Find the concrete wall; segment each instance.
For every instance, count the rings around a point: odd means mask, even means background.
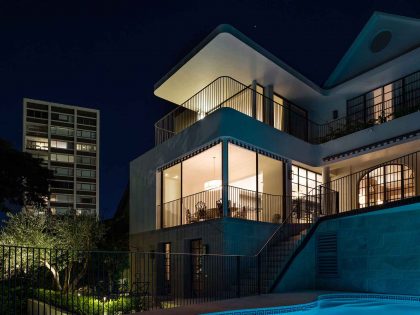
[[[277,288],[275,292],[281,292],[293,290],[319,289],[326,290],[343,290],[348,291],[420,295],[420,203],[353,216],[340,218],[323,222],[319,225],[315,233],[302,251],[296,258]],[[318,234],[327,232],[337,232],[338,248],[338,278],[323,278],[316,275],[316,239]]]
[[[197,223],[170,228],[139,233],[130,235],[130,249],[136,251],[146,251],[144,252],[158,251],[157,244],[162,243],[171,242],[173,253],[190,253],[189,241],[202,238],[203,244],[207,244],[208,253],[213,254],[240,255],[253,255],[263,246],[267,239],[274,231],[277,225],[261,222],[257,222],[239,219],[229,218],[224,218],[220,219],[210,220]]]
[[[360,131],[351,135],[340,138],[321,145],[312,145],[269,126],[229,108],[224,108],[217,111],[160,145],[147,152],[130,163],[130,234],[156,229],[157,224],[156,211],[156,169],[161,166],[207,143],[220,137],[227,136],[238,139],[279,155],[312,166],[321,166],[323,157],[386,139],[407,132],[418,129],[418,121],[420,121],[420,112],[415,113],[369,129]]]

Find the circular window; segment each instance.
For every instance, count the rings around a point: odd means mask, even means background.
[[[382,31],[376,35],[371,42],[370,46],[370,50],[374,53],[376,53],[382,51],[389,43],[391,41],[392,35],[390,31]]]

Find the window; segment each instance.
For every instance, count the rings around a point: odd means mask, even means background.
[[[171,292],[171,243],[165,243],[163,244],[164,258],[164,285],[164,294],[170,294]]]
[[[273,124],[274,128],[281,130],[284,130],[283,121],[283,99],[279,96],[275,94],[273,96],[274,105],[273,103]]]
[[[390,164],[373,169],[363,176],[359,182],[359,196],[358,201],[361,208],[369,206],[378,205],[388,202],[414,196],[415,192],[414,175],[412,170],[407,166],[400,164]]]
[[[63,215],[68,213],[72,210],[71,209],[70,207],[52,207],[51,209],[51,213],[55,215]]]
[[[74,172],[73,168],[57,167],[52,167],[51,170],[53,171],[54,175],[59,176],[67,176],[72,177],[74,173]]]
[[[95,170],[85,169],[76,169],[76,173],[77,177],[94,178],[96,178],[96,172]]]
[[[77,208],[76,211],[76,215],[81,215],[92,216],[96,214],[96,210],[95,209],[83,208]]]
[[[56,140],[51,140],[51,147],[54,148],[63,149],[72,150],[74,149],[74,145],[73,142],[62,141]]]
[[[192,283],[192,292],[194,297],[198,297],[202,295],[204,288],[204,256],[202,256],[206,254],[206,249],[201,239],[195,239],[197,240],[192,240],[190,244],[191,248],[191,253]]]
[[[72,123],[74,122],[74,116],[69,114],[56,113],[52,113],[51,115],[51,119],[53,120],[65,122]]]
[[[311,195],[316,194],[316,188],[322,184],[322,176],[319,174],[298,166],[292,165],[292,197],[295,199],[301,196],[306,195]]]
[[[76,161],[77,159],[77,163],[81,164],[90,165],[96,165],[96,158],[92,157],[81,156],[77,156]]]
[[[40,111],[31,109],[27,109],[27,116],[29,117],[43,119],[48,119],[48,112]]]
[[[77,130],[77,137],[91,139],[96,139],[96,133],[95,131],[81,130]]]
[[[47,136],[46,135],[48,132],[48,127],[45,125],[33,125],[31,124],[26,126],[28,134],[29,133],[31,133],[42,136],[43,135]]]
[[[79,151],[96,152],[96,145],[86,144],[82,144],[78,143],[77,146],[77,150]]]
[[[77,183],[77,190],[86,191],[96,191],[96,184],[86,183]]]
[[[55,194],[51,194],[50,201],[54,202],[67,203],[73,203],[74,200],[73,195]]]
[[[51,153],[51,161],[54,161],[68,163],[74,163],[74,156],[72,155],[61,154]]]
[[[34,138],[32,139],[27,139],[26,144],[26,148],[28,149],[35,150],[48,151],[48,139],[44,138]]]
[[[55,126],[51,126],[51,134],[53,135],[57,135],[64,136],[73,137],[74,133],[74,130],[71,128],[61,127]]]
[[[74,186],[73,182],[61,181],[52,181],[51,186],[52,188],[63,189],[69,189],[73,190]]]
[[[81,117],[80,116],[77,118],[77,122],[80,124],[95,126],[96,126],[96,119]]]
[[[96,198],[92,196],[77,196],[77,203],[91,204],[95,204],[96,202]]]

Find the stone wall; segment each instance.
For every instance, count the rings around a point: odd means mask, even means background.
[[[420,203],[403,206],[357,215],[324,221],[318,227],[311,239],[295,259],[276,289],[277,292],[312,289],[336,290],[398,294],[405,294],[420,295]],[[337,233],[338,249],[338,276],[329,278],[318,276],[316,272],[316,243],[317,235],[329,232]]]

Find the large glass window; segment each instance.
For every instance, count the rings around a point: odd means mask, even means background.
[[[163,171],[163,227],[168,227],[175,226],[180,224],[181,208],[181,168],[181,164],[179,163]]]
[[[283,130],[283,111],[283,99],[279,96],[275,94],[274,94],[273,98],[274,102],[273,107],[273,124],[276,129]]]
[[[304,195],[313,195],[317,193],[315,188],[322,184],[322,178],[321,174],[316,173],[301,167],[292,164],[292,197],[296,199]]]
[[[415,195],[414,175],[412,170],[407,166],[399,164],[392,164],[379,167],[370,171],[362,177],[359,183],[359,196],[358,201],[361,208],[369,206],[378,205],[388,202],[410,197]]]

